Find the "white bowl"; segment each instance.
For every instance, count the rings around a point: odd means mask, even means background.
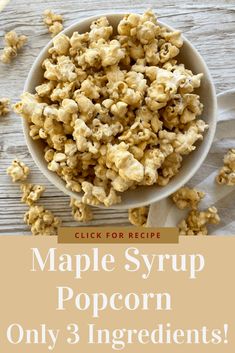
[[[209,130],[205,132],[203,141],[198,144],[196,150],[184,159],[180,171],[176,176],[172,178],[168,185],[161,187],[156,185],[139,187],[134,190],[127,191],[121,194],[122,198],[122,202],[111,207],[117,209],[122,209],[138,207],[143,205],[147,205],[167,197],[188,182],[197,171],[202,164],[208,153],[214,137],[216,126],[216,115],[217,105],[215,89],[213,85],[211,77],[207,67],[203,59],[191,43],[183,36],[184,44],[180,51],[179,60],[195,73],[204,73],[201,86],[197,91],[204,106],[202,117],[209,125]],[[43,145],[41,141],[33,141],[29,135],[29,125],[25,119],[23,119],[23,128],[27,145],[32,156],[36,164],[49,181],[66,194],[81,201],[82,193],[76,193],[71,191],[66,188],[65,183],[58,175],[48,170],[46,161],[44,160]],[[48,54],[48,49],[53,45],[51,40],[44,49],[40,52],[31,69],[28,76],[23,90],[35,94],[35,87],[41,83],[43,78],[43,72],[41,65]],[[81,33],[88,31],[91,23],[102,15],[97,15],[86,19],[72,25],[62,32],[70,37],[75,30]],[[113,27],[116,28],[124,14],[105,14]],[[164,26],[172,32],[172,28],[159,21],[160,25]]]

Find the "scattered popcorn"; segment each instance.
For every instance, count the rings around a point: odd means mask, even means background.
[[[63,30],[63,24],[62,26],[63,20],[63,19],[61,15],[53,13],[50,9],[46,9],[48,10],[45,10],[43,15],[45,24],[48,28],[48,30],[51,34],[52,37],[56,36],[57,34]]]
[[[183,187],[180,189],[172,195],[172,199],[178,208],[181,209],[190,208],[194,210],[197,209],[198,205],[205,195],[205,193],[195,189],[191,189],[187,187]]]
[[[79,222],[87,222],[93,219],[93,216],[91,208],[87,205],[72,198],[71,199],[70,205],[72,208],[72,214],[75,220]]]
[[[31,227],[31,231],[33,235],[57,235],[57,229],[60,224],[60,220],[52,214],[52,212],[45,210],[43,206],[39,206],[34,205],[30,206],[29,211],[25,213],[24,217],[24,221],[27,225]]]
[[[234,186],[235,184],[235,149],[230,149],[224,157],[223,162],[224,160],[224,166],[220,169],[219,173],[216,178],[217,183],[220,184],[225,184],[229,186]]]
[[[16,159],[17,160],[13,160],[12,164],[7,169],[7,174],[11,177],[13,182],[22,181],[26,180],[30,172],[30,169],[22,162]]]
[[[26,184],[21,184],[21,190],[23,194],[21,200],[23,202],[30,206],[34,204],[41,196],[45,190],[45,187],[40,185]]]
[[[186,219],[181,221],[178,225],[178,227],[180,235],[207,235],[208,233],[207,224],[219,224],[220,220],[216,207],[210,207],[209,209],[205,211],[191,210],[188,215]]]
[[[10,110],[9,106],[10,104],[10,99],[6,98],[0,98],[0,116],[2,116],[8,114]]]
[[[147,222],[147,220],[149,208],[148,206],[143,206],[145,207],[141,207],[130,209],[128,210],[128,214],[130,223],[136,226],[146,226]]]
[[[5,41],[6,45],[4,49],[3,50],[1,57],[1,61],[6,64],[10,63],[12,59],[16,57],[19,50],[25,45],[27,41],[27,37],[24,35],[20,35],[19,37],[15,31],[11,31],[5,34]]]
[[[184,156],[190,154],[196,147],[196,142],[202,140],[204,133],[208,127],[204,121],[199,118],[202,113],[203,106],[194,90],[200,86],[202,74],[195,74],[176,60],[183,42],[179,31],[169,32],[166,28],[159,26],[153,12],[149,10],[142,15],[134,14],[125,15],[114,30],[105,16],[93,21],[88,32],[82,33],[74,32],[71,37],[62,34],[55,37],[42,66],[44,77],[40,85],[35,88],[37,94],[23,93],[21,100],[15,106],[15,111],[29,122],[29,135],[35,140],[43,140],[45,147],[45,159],[48,164],[48,169],[54,172],[64,180],[67,188],[75,192],[83,192],[82,203],[96,206],[102,204],[109,207],[121,201],[119,193],[142,186],[155,185],[166,186],[179,171],[182,165]],[[61,24],[62,18],[48,10],[45,14],[45,22],[49,27],[55,23]]]

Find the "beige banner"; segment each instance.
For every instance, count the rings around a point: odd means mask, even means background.
[[[103,244],[108,243],[128,244],[135,243],[178,243],[179,233],[177,228],[157,228],[135,227],[67,227],[60,227],[58,234],[58,243],[99,243]]]
[[[0,269],[1,273],[0,310],[1,314],[0,325],[0,351],[6,353],[43,353],[47,352],[64,353],[110,353],[114,352],[165,353],[234,353],[235,341],[234,310],[235,287],[234,280],[235,256],[235,237],[180,237],[179,244],[121,244],[113,246],[109,244],[98,245],[90,244],[57,244],[57,237],[8,237],[0,236]]]

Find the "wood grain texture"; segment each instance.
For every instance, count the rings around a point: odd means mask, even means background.
[[[33,62],[45,44],[49,41],[50,37],[42,21],[42,14],[45,9],[49,8],[63,15],[66,26],[92,15],[114,12],[143,12],[146,8],[151,7],[159,14],[159,18],[168,24],[182,31],[195,46],[204,58],[210,70],[216,87],[217,93],[234,87],[235,79],[234,59],[235,55],[235,0],[218,1],[214,0],[195,1],[185,0],[164,0],[157,2],[153,0],[144,1],[140,0],[117,0],[113,1],[107,0],[53,0],[39,0],[35,1],[17,0],[11,0],[0,14],[0,48],[3,48],[3,37],[5,32],[14,29],[19,33],[23,33],[29,37],[28,44],[15,60],[9,65],[0,64],[0,96],[10,97],[13,103],[17,101],[23,89],[24,81]],[[40,182],[46,186],[46,191],[40,202],[62,219],[64,225],[74,225],[79,223],[74,223],[68,206],[69,199],[46,180],[35,165],[27,149],[23,136],[20,117],[13,113],[1,118],[0,125],[0,234],[30,234],[23,222],[22,217],[27,208],[20,201],[20,193],[18,185],[13,185],[4,172],[14,158],[22,159],[31,169],[31,182]],[[88,225],[102,225],[113,224],[128,225],[127,211],[103,210],[94,208],[95,219]]]

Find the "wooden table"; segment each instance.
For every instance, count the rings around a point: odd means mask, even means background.
[[[49,8],[63,15],[66,26],[92,15],[114,12],[143,12],[147,7],[152,6],[162,20],[168,24],[182,31],[203,56],[208,65],[214,80],[217,92],[233,88],[235,84],[235,67],[234,63],[235,51],[235,0],[218,1],[214,0],[193,0],[166,0],[158,1],[158,8],[156,8],[156,1],[152,0],[145,2],[141,0],[117,0],[113,1],[107,0],[56,0],[42,1],[11,0],[0,14],[0,47],[3,48],[3,37],[5,32],[15,29],[20,33],[26,34],[29,38],[27,46],[17,58],[9,65],[0,64],[0,97],[10,97],[13,103],[17,101],[23,89],[24,82],[31,66],[43,46],[49,41],[50,37],[42,21],[42,14],[45,9]],[[65,226],[79,225],[73,221],[68,205],[70,199],[58,190],[46,180],[34,163],[26,147],[21,125],[21,118],[12,112],[7,116],[0,119],[0,234],[18,234],[25,235],[30,233],[22,219],[27,207],[20,202],[20,195],[19,186],[11,182],[5,171],[13,159],[17,157],[25,162],[31,169],[31,176],[30,180],[34,183],[43,183],[46,187],[46,191],[40,202],[61,218]],[[106,225],[110,224],[128,225],[127,211],[105,210],[95,208],[94,213],[95,219],[88,225]]]

